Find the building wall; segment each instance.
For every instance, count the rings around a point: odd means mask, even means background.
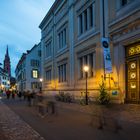
[[[39,44],[34,46],[31,50],[28,50],[26,54],[23,54],[27,57],[24,57],[22,56],[16,68],[16,69],[15,73],[16,71],[17,88],[18,90],[23,92],[24,91],[33,91],[33,89],[36,93],[37,92],[39,91],[41,86],[40,79],[42,75],[41,70],[41,56],[39,54],[39,50],[41,53],[41,45],[39,42]],[[34,78],[33,76],[33,72],[31,71],[36,70],[38,71],[37,77]]]
[[[132,1],[128,1],[128,4],[124,5],[126,6],[121,6],[121,5],[120,1],[112,1],[110,0],[109,3],[110,4],[109,7],[110,14],[109,19],[109,33],[111,41],[112,46],[113,66],[113,75],[116,85],[118,88],[120,92],[120,96],[123,96],[123,98],[126,98],[127,94],[126,88],[126,77],[127,73],[126,68],[126,51],[125,51],[127,47],[128,46],[137,42],[139,42],[140,34],[140,19],[139,21],[140,15],[140,8],[139,1],[137,0]]]
[[[10,87],[10,78],[7,73],[3,72],[0,70],[0,90],[8,90]]]
[[[91,63],[90,57],[93,56],[92,77],[90,72],[88,72],[88,86],[89,96],[94,97],[99,93],[99,85],[102,81],[104,76],[106,77],[105,83],[111,96],[114,101],[120,102],[124,102],[126,92],[126,88],[125,51],[125,46],[139,41],[140,31],[139,20],[140,10],[139,0],[128,0],[126,4],[124,2],[122,5],[122,0],[110,0],[104,1],[104,14],[103,11],[103,0],[64,0],[60,1],[56,1],[41,23],[40,26],[42,33],[42,37],[41,42],[42,46],[42,50],[44,53],[45,43],[48,38],[52,37],[52,56],[46,60],[43,53],[43,77],[46,77],[45,72],[47,68],[52,70],[51,73],[51,79],[48,83],[44,79],[43,87],[44,93],[49,94],[57,93],[61,91],[68,92],[76,96],[80,96],[81,92],[85,90],[85,74],[80,75],[82,70],[80,63],[84,63],[88,58],[87,64]],[[112,67],[113,71],[112,74],[104,75],[104,65],[103,50],[101,40],[104,36],[105,37],[109,38],[109,42],[111,54]],[[61,29],[67,26],[67,37],[66,46],[62,50],[58,50],[59,46],[58,34]],[[67,78],[66,82],[59,82],[58,79],[60,75],[58,72],[59,65],[65,63],[66,63],[67,74]],[[85,21],[85,15],[90,15],[90,10],[93,10],[92,19],[92,23],[88,16],[86,20],[91,24],[84,25],[85,22],[81,26],[80,21]],[[113,95],[114,91],[117,94]]]
[[[26,91],[28,90],[33,91],[33,90],[35,91],[39,91],[40,81],[40,79],[39,81],[41,75],[41,71],[40,66],[41,68],[41,64],[40,62],[41,58],[38,53],[39,53],[39,52],[41,48],[40,47],[40,43],[39,45],[35,45],[30,51],[27,55],[26,58],[26,65],[25,63],[26,67],[25,65],[26,77],[26,82],[25,80],[26,86]],[[35,79],[33,76],[32,70],[33,72],[33,70],[37,70],[38,72],[37,76]],[[37,86],[35,87],[34,88],[32,84],[34,83],[37,83]],[[35,64],[36,63],[38,64]]]

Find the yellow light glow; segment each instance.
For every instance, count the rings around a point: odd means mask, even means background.
[[[42,78],[39,79],[41,83],[43,80]]]
[[[88,72],[89,68],[88,66],[84,66],[83,70],[86,72]]]
[[[132,79],[136,78],[136,73],[132,73],[131,76]]]
[[[2,83],[1,87],[4,88],[4,85]]]
[[[131,88],[134,89],[136,88],[136,84],[135,83],[131,83]]]
[[[132,63],[131,66],[132,69],[136,68],[136,64],[134,63]]]

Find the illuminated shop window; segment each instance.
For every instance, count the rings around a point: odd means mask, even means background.
[[[34,78],[38,78],[38,70],[32,70],[32,77]]]

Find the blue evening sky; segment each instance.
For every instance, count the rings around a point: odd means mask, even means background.
[[[8,44],[9,48],[9,53],[11,61],[12,75],[14,76],[15,67],[16,67],[18,61],[21,56],[21,54],[27,50],[31,49],[34,45],[39,43],[41,36],[41,32],[39,28],[38,27],[41,22],[51,6],[55,0],[0,0],[0,63],[3,63],[4,58],[6,50],[6,47]]]

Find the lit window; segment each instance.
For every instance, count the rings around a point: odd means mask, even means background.
[[[94,59],[95,61],[95,57],[94,53],[90,53],[90,54],[85,55],[79,58],[79,70],[80,68],[79,73],[79,78],[81,79],[85,77],[84,72],[83,74],[83,69],[84,65],[88,65],[89,66],[88,77],[93,77],[94,76],[95,68],[94,67],[95,63]]]
[[[38,70],[32,70],[32,77],[34,78],[38,78]]]

